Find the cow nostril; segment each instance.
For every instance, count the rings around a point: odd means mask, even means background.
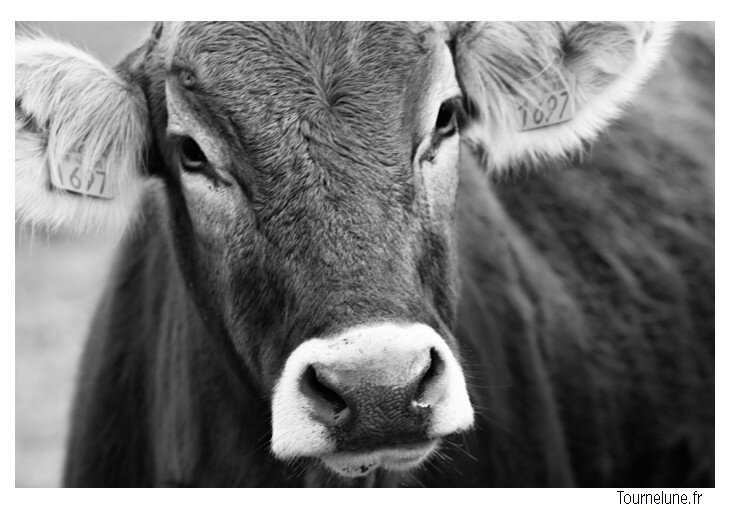
[[[318,376],[317,371],[311,364],[305,371],[301,380],[301,388],[303,393],[309,397],[313,405],[313,411],[315,416],[321,421],[329,425],[342,425],[349,419],[351,412],[346,401],[340,394]]]
[[[429,409],[434,398],[431,391],[444,369],[444,362],[433,347],[430,351],[430,358],[416,389],[415,395],[412,403],[414,408],[421,411]]]

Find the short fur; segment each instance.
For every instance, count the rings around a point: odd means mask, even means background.
[[[133,232],[126,237],[91,330],[80,374],[63,483],[74,486],[287,486],[348,484],[308,461],[281,464],[269,453],[271,392],[289,353],[307,339],[372,319],[425,322],[444,337],[464,369],[477,414],[475,431],[446,438],[444,447],[421,468],[403,477],[380,472],[359,484],[427,486],[713,486],[714,482],[714,220],[713,215],[714,35],[691,24],[679,33],[660,72],[637,99],[634,111],[596,142],[591,153],[560,170],[545,168],[520,179],[486,180],[481,163],[464,149],[455,222],[456,252],[443,225],[429,221],[426,205],[412,182],[410,130],[402,97],[411,66],[420,68],[429,51],[412,27],[396,24],[178,24],[171,37],[158,25],[146,49],[128,58],[120,69],[143,88],[155,134],[147,163],[151,173]],[[237,166],[228,169],[238,185],[213,184],[177,170],[166,135],[165,81],[176,83],[206,130],[214,130]],[[577,37],[593,25],[566,28]],[[458,65],[463,38],[454,45]],[[458,293],[456,267],[463,283]]]

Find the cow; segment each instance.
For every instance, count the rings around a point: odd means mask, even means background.
[[[121,232],[114,267],[91,325],[79,372],[63,479],[66,486],[713,486],[714,479],[714,27],[656,22],[399,22],[154,23],[150,35],[112,70],[81,49],[39,35],[16,40],[16,219],[83,232],[97,228]]]

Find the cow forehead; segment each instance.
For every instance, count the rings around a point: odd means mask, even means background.
[[[247,64],[253,58],[264,64],[263,54],[271,57],[269,65],[279,62],[279,67],[295,72],[297,67],[307,67],[316,61],[342,67],[375,65],[388,69],[408,66],[410,60],[427,52],[431,41],[426,35],[437,31],[431,25],[396,22],[175,22],[168,24],[166,34],[168,57],[193,58],[205,57],[207,53],[224,57],[217,62],[233,67]]]
[[[315,120],[319,117],[334,117],[361,127],[377,125],[380,130],[389,130],[391,123],[398,124],[406,107],[404,97],[414,76],[430,65],[429,55],[434,46],[422,29],[405,23],[194,23],[173,25],[168,46],[168,64],[171,69],[182,68],[192,71],[196,81],[196,88],[228,116],[246,127],[255,127],[263,116],[281,125],[291,116]]]

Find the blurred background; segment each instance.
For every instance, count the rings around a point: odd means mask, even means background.
[[[101,236],[78,237],[16,226],[15,241],[16,281],[15,310],[16,387],[15,398],[15,453],[16,487],[46,487],[59,485],[63,461],[68,419],[76,375],[77,364],[92,315],[111,265],[115,239]],[[112,65],[137,46],[151,28],[148,22],[18,22],[15,26],[16,35],[40,33],[73,43]]]

